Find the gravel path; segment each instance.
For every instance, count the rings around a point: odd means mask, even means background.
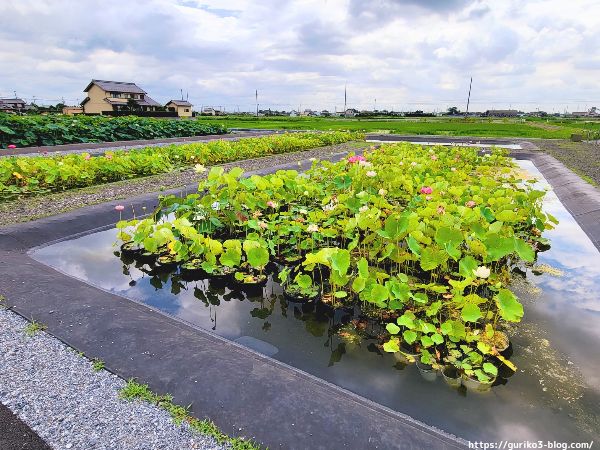
[[[176,188],[196,183],[203,177],[190,168],[146,177],[57,193],[0,203],[0,227],[15,223],[24,222],[69,211],[87,206],[115,200],[127,198],[147,193]],[[352,142],[304,151],[280,154],[261,158],[242,160],[229,163],[223,165],[226,169],[238,166],[247,171],[255,170],[287,163],[292,163],[312,158],[319,158],[338,153],[349,151],[355,151],[372,145],[364,142]]]
[[[24,331],[27,321],[11,311],[0,309],[0,402],[7,406],[54,449],[108,450],[193,449],[219,449],[226,448],[216,443],[214,439],[194,432],[186,425],[175,425],[167,412],[152,405],[138,401],[130,402],[119,399],[118,392],[126,384],[123,380],[104,370],[95,372],[90,361],[78,354],[55,338],[43,332],[28,336]]]
[[[574,142],[567,140],[536,140],[531,142],[542,151],[549,154],[559,160],[589,183],[600,187],[600,141],[578,142]]]

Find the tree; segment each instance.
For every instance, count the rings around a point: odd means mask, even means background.
[[[456,115],[460,114],[460,112],[457,107],[453,106],[447,109],[447,114],[450,115]]]
[[[130,98],[127,102],[127,109],[130,111],[135,111],[141,109],[136,101],[136,100]]]

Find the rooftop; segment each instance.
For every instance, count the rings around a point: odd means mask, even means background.
[[[183,100],[171,100],[166,104],[172,103],[178,106],[189,106],[189,107],[193,106],[190,102]]]
[[[105,91],[112,92],[131,93],[146,94],[146,92],[134,83],[128,82],[123,82],[100,80],[92,80],[84,90],[86,92],[95,84]]]
[[[0,98],[0,104],[8,105],[9,104],[16,104],[25,103],[25,101],[19,98]]]

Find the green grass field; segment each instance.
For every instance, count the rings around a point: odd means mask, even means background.
[[[346,130],[372,132],[387,131],[398,134],[444,135],[453,136],[508,137],[540,138],[551,139],[569,139],[572,133],[580,133],[586,130],[600,131],[600,121],[590,122],[570,119],[484,119],[426,118],[416,119],[400,118],[396,119],[386,118],[379,119],[292,117],[277,117],[225,116],[221,117],[201,116],[199,120],[222,124],[229,128],[247,128],[301,130]]]

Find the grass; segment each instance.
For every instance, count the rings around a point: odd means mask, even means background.
[[[131,401],[136,400],[141,400],[158,406],[169,412],[175,423],[180,424],[185,421],[194,431],[213,437],[219,444],[228,444],[235,450],[256,450],[261,449],[254,442],[241,438],[232,438],[224,434],[212,421],[206,420],[201,420],[194,417],[189,413],[189,409],[174,403],[171,395],[158,395],[151,391],[147,384],[141,384],[132,379],[130,379],[120,393],[121,398]]]
[[[95,372],[98,372],[104,369],[105,369],[105,362],[101,360],[96,358],[92,360],[92,367]]]
[[[496,137],[511,137],[557,139],[569,139],[572,133],[581,133],[586,130],[600,131],[600,121],[591,122],[580,120],[551,118],[547,119],[521,118],[502,119],[496,118],[446,118],[442,117],[422,118],[330,118],[308,117],[272,117],[230,116],[216,117],[210,116],[197,119],[222,124],[229,128],[242,128],[316,130],[346,130],[372,132],[386,131],[401,134]]]
[[[30,337],[41,331],[45,330],[48,326],[41,324],[41,323],[34,320],[32,320],[24,329],[25,334]]]

